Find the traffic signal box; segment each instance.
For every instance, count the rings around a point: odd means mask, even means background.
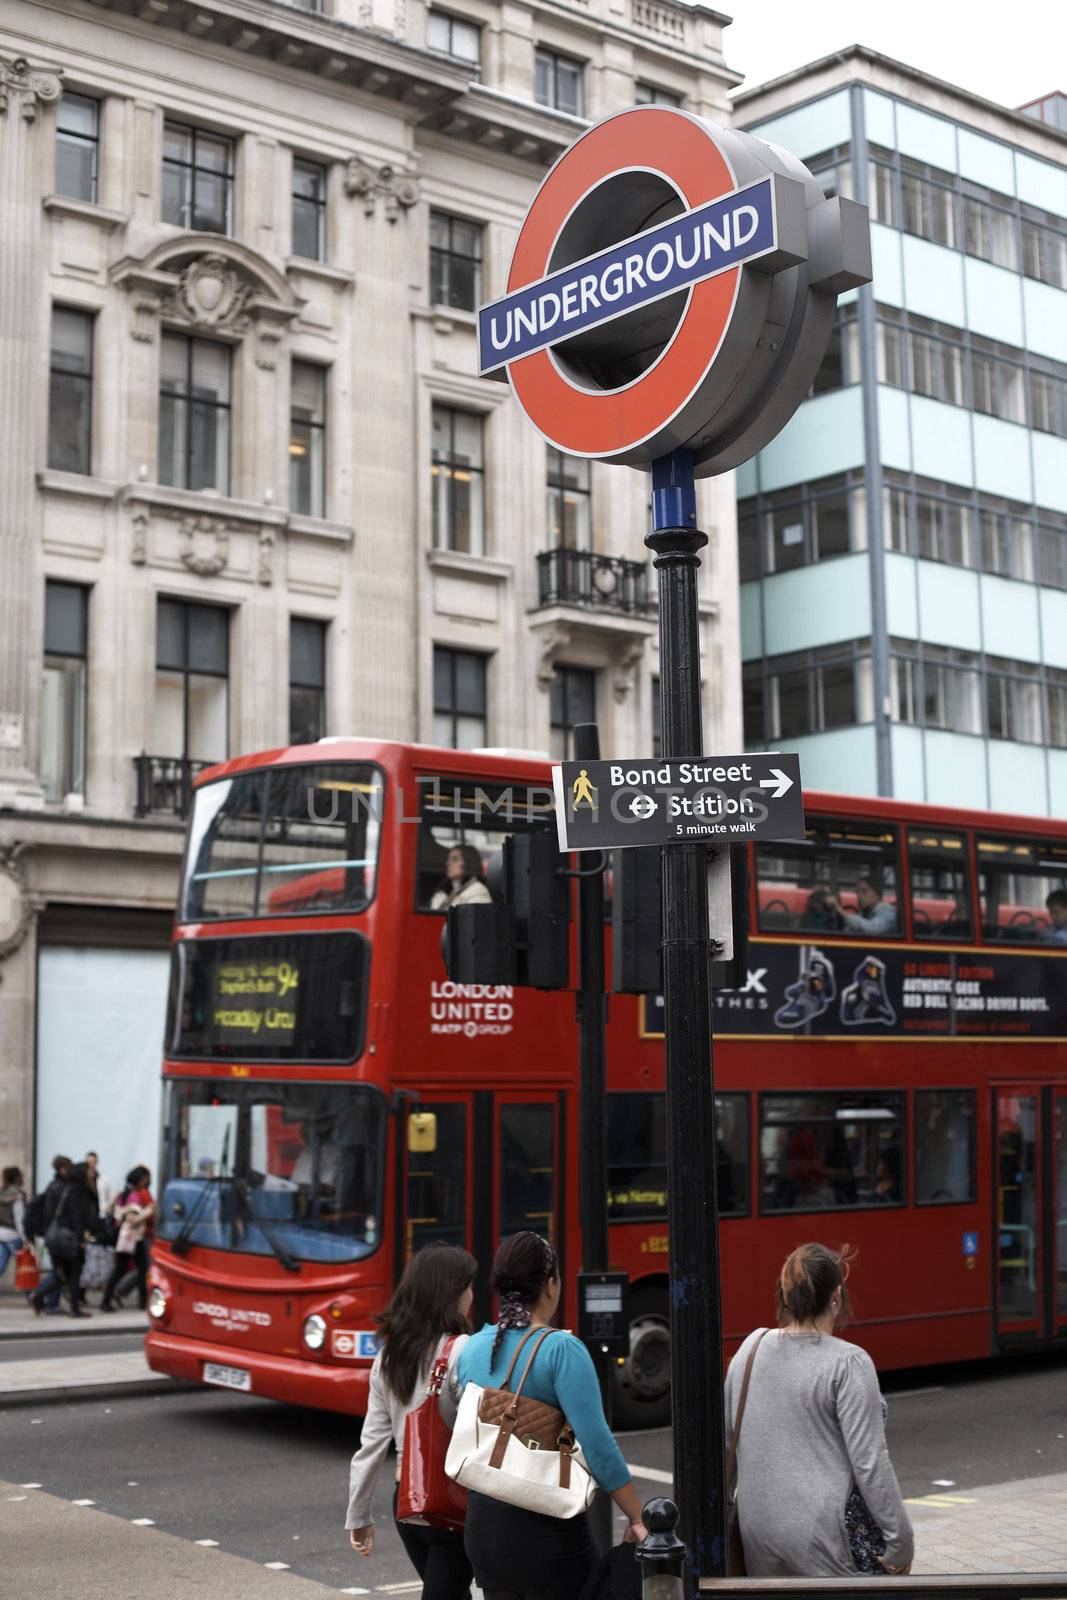
[[[495,902],[449,907],[442,949],[448,974],[453,981],[527,986],[551,991],[570,987],[570,887],[568,858],[560,853],[556,833],[543,828],[510,836],[488,864],[488,885]]]

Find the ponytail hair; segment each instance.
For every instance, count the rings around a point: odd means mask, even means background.
[[[847,1323],[850,1313],[847,1279],[857,1251],[846,1243],[836,1251],[818,1243],[807,1243],[797,1247],[786,1259],[781,1269],[776,1287],[779,1324],[785,1326],[812,1322],[825,1314],[836,1291],[841,1289],[841,1310],[834,1327],[842,1327]]]
[[[495,1365],[506,1330],[530,1327],[533,1308],[548,1281],[559,1276],[559,1260],[554,1248],[543,1236],[524,1230],[502,1241],[494,1259],[491,1278],[492,1286],[500,1301],[497,1329],[490,1358],[490,1370]]]

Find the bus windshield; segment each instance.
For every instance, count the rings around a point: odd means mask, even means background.
[[[381,1236],[381,1182],[385,1113],[381,1095],[369,1087],[173,1079],[166,1085],[160,1206],[156,1232],[161,1239],[186,1245],[261,1255],[287,1253],[296,1260],[326,1263],[360,1260],[375,1251]]]
[[[285,765],[223,778],[195,791],[179,912],[180,922],[364,910],[374,895],[383,795],[382,775],[367,763]]]

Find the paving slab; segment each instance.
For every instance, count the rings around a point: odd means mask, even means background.
[[[908,1509],[915,1529],[916,1555],[913,1572],[927,1575],[944,1572],[1028,1572],[1051,1571],[1067,1574],[1067,1474],[1055,1474],[971,1489],[962,1488],[907,1500]]]

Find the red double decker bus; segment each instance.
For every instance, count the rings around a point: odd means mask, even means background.
[[[571,996],[449,982],[439,953],[448,850],[464,845],[472,871],[514,830],[546,825],[553,803],[546,761],[357,740],[330,740],[227,762],[201,775],[195,790],[175,932],[165,1043],[161,1183],[146,1352],[157,1372],[359,1415],[365,1407],[376,1316],[410,1253],[432,1238],[465,1244],[486,1267],[500,1236],[530,1226],[553,1237],[565,1268],[563,1320],[574,1322],[580,1144],[576,1029]],[[806,840],[752,846],[750,971],[743,989],[714,991],[718,1177],[727,1350],[768,1314],[777,1264],[794,1244],[811,1236],[858,1245],[852,1334],[884,1368],[962,1359],[1067,1339],[1067,829],[1054,822],[808,793]],[[612,1263],[630,1274],[631,1350],[616,1372],[616,1424],[661,1424],[668,1415],[669,1339],[662,1006],[657,997],[612,999],[608,1045],[609,1216]],[[478,1312],[492,1313],[483,1281]]]

